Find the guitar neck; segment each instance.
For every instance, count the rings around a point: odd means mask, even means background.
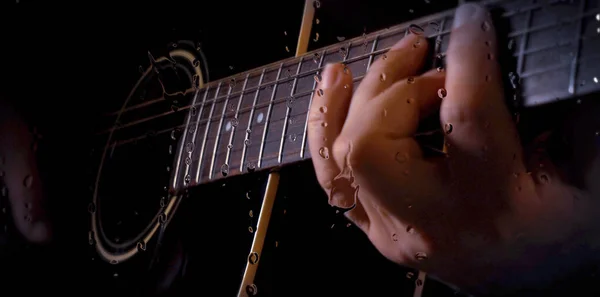
[[[300,57],[287,59],[210,83],[201,88],[188,90],[177,107],[173,108],[171,101],[161,98],[125,108],[120,114],[114,114],[107,120],[120,123],[104,131],[104,135],[110,135],[107,147],[121,145],[145,137],[147,130],[154,130],[153,134],[164,134],[180,132],[179,145],[172,149],[175,157],[171,187],[176,190],[226,177],[275,167],[311,158],[307,145],[307,116],[320,72],[327,63],[344,63],[354,74],[354,90],[358,86],[374,60],[384,53],[411,30],[420,30],[433,41],[433,67],[443,66],[454,11],[448,11],[365,35],[308,53]],[[510,27],[507,46],[516,62],[512,76],[515,83],[520,82],[516,92],[521,97],[524,106],[538,105],[598,91],[600,87],[592,66],[600,62],[600,35],[596,31],[600,24],[595,18],[599,10],[596,2],[580,0],[565,4],[561,1],[548,1],[524,6],[524,1],[487,1],[486,3],[503,8],[502,18]]]

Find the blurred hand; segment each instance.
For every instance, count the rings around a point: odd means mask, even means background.
[[[539,274],[542,266],[560,252],[570,251],[586,240],[583,230],[589,227],[594,207],[589,200],[574,201],[576,190],[562,181],[555,167],[547,160],[525,159],[515,126],[505,105],[500,69],[496,59],[497,49],[495,29],[489,14],[483,7],[475,4],[465,4],[457,10],[447,54],[446,72],[430,71],[419,76],[429,45],[424,37],[413,34],[407,35],[373,64],[357,90],[352,92],[352,75],[339,64],[327,65],[311,106],[308,132],[310,149],[319,182],[328,194],[331,205],[353,209],[345,213],[347,217],[363,230],[379,251],[392,261],[432,273],[443,280],[474,291],[482,291],[496,286],[515,287],[560,273],[553,270],[545,274]],[[420,120],[440,110],[440,127],[445,133],[447,146],[446,157],[426,158],[415,138]],[[575,256],[568,260],[575,264]]]

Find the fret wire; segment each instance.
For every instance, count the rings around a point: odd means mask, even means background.
[[[197,184],[200,180],[201,169],[204,162],[203,163],[203,158],[206,146],[210,124],[215,105],[215,100],[213,100],[210,108],[208,120],[205,127],[205,132],[204,134],[199,157],[199,162],[196,173],[195,180]],[[222,80],[218,85],[216,90],[215,97],[219,94],[222,84]]]
[[[196,120],[196,124],[192,137],[192,141],[194,148],[196,145],[196,141],[197,133],[199,128],[199,124],[201,121],[201,116],[203,112],[204,108],[204,104],[202,104],[198,112]],[[202,101],[204,103],[207,99],[210,88],[211,87],[207,87],[204,95]],[[190,170],[190,165],[186,164],[185,171],[183,175],[184,177],[188,175]],[[188,158],[192,158],[193,151],[188,153]],[[179,162],[181,161],[180,159]]]
[[[209,174],[209,179],[213,179],[213,172],[216,159],[217,150],[220,139],[220,134],[224,120],[230,95],[233,88],[230,84],[227,94],[228,94],[224,102],[222,113],[219,122],[218,128],[216,133],[215,142],[213,149],[213,153],[211,159],[210,169]]]
[[[313,80],[313,84],[312,89],[309,93],[310,93],[308,105],[307,114],[304,126],[303,134],[300,152],[300,158],[304,160],[304,154],[307,141],[307,137],[308,121],[309,113],[311,106],[317,82]],[[323,51],[317,69],[321,69],[324,58],[326,51]],[[347,55],[343,58],[342,62],[346,62]]]
[[[239,126],[239,119],[237,122],[238,124],[234,126],[232,124],[227,150],[225,161],[225,164],[229,164],[229,161],[231,153],[232,147],[229,146],[229,144],[232,144],[233,140],[234,134],[237,128],[236,126]],[[241,105],[245,88],[246,88],[249,77],[250,74],[248,73],[245,78],[241,93],[239,97],[237,106],[234,117],[237,121],[238,118],[239,112]]]
[[[257,167],[261,168],[262,162],[262,157],[264,149],[267,132],[270,120],[270,117],[273,105],[273,102],[275,98],[278,84],[274,84],[273,86],[273,90],[265,119],[265,125],[264,123],[263,133],[260,146]],[[280,78],[280,77],[284,63],[281,63],[278,72],[276,80],[277,82]]]
[[[187,137],[187,130],[190,124],[192,117],[191,112],[190,110],[190,114],[189,114],[182,134],[178,152],[177,153],[174,171],[173,172],[174,174],[172,182],[172,188],[175,189],[177,185],[179,173],[181,162],[181,158],[183,154],[184,147],[186,146],[185,144]],[[196,102],[200,89],[198,89],[194,95],[193,104]]]
[[[251,136],[247,132],[249,129],[251,131],[252,124],[252,120],[254,115],[255,107],[259,96],[260,90],[260,88],[257,88],[256,93],[254,97],[252,105],[250,108],[250,113],[247,126],[247,131],[246,130],[245,137],[240,162],[240,172],[243,172],[247,147],[246,142],[249,138]],[[264,78],[266,70],[266,68],[263,68],[263,69],[260,76],[258,84],[259,85],[261,84]]]
[[[536,31],[546,29],[560,25],[560,22],[555,22],[557,23],[544,25],[519,31],[514,31],[509,33],[509,37],[515,37]],[[383,35],[398,33],[402,29],[406,30],[406,24],[401,24],[396,28],[391,28],[384,31],[379,31],[371,33],[369,36],[379,37]],[[508,17],[514,14],[526,12],[530,12],[534,9],[544,7],[540,3],[514,12],[507,12],[503,14],[503,17]],[[569,22],[573,22],[585,17],[595,14],[600,9],[591,9],[591,10],[569,19]],[[453,9],[448,11],[442,12],[426,18],[431,20],[442,17],[452,17],[454,13]],[[431,38],[437,37],[441,35],[445,35],[450,33],[450,29],[439,33],[430,35]],[[150,102],[145,102],[138,105],[132,106],[125,109],[127,111],[134,109],[141,105],[146,105]],[[325,51],[332,50],[339,46],[339,44],[335,44],[325,48]],[[358,42],[361,37],[356,37],[348,43]],[[164,96],[160,98],[150,100],[152,101],[160,101],[164,100]],[[116,111],[108,115],[116,115],[121,111]],[[356,57],[359,59],[366,57],[368,55],[363,55]],[[251,73],[257,69],[255,69],[247,71]],[[267,85],[279,82],[273,82],[266,84]],[[246,91],[255,91],[252,88]],[[308,73],[301,73],[300,75],[310,74]],[[262,66],[268,68],[270,65]],[[260,85],[257,87],[262,87],[266,85]],[[220,83],[217,80],[214,84]],[[211,86],[209,83],[207,87]],[[287,63],[287,60],[283,61]],[[226,80],[227,78],[222,79]]]
[[[379,39],[378,35],[373,41],[373,44],[371,50],[369,54],[369,59],[366,68],[366,72],[368,71],[371,65],[374,58],[374,54],[373,54],[376,48]]]
[[[287,131],[287,127],[288,121],[290,116],[291,108],[290,106],[287,106],[282,130],[282,134],[279,148],[278,157],[278,163],[282,163],[282,153],[285,140],[285,135]],[[294,92],[296,88],[297,82],[297,77],[302,65],[303,60],[302,56],[299,60],[296,73],[296,78],[294,78],[294,80],[290,93],[290,100],[294,101]]]
[[[568,91],[570,94],[574,94],[576,90],[576,83],[578,66],[578,62],[580,54],[581,48],[581,40],[582,30],[584,29],[583,24],[583,20],[579,18],[577,25],[577,30],[575,38],[574,37],[576,47],[570,70],[570,75]],[[586,1],[582,0],[580,3],[579,11],[581,15],[585,12]]]

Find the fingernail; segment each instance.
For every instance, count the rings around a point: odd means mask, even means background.
[[[340,72],[343,71],[341,64],[327,64],[324,69],[322,76],[321,88],[330,88],[338,84],[339,81],[341,76],[340,77]]]
[[[489,20],[486,8],[479,4],[473,3],[467,3],[458,7],[455,13],[455,17],[453,23],[453,29],[460,27],[463,25],[475,22],[478,22],[482,23]],[[491,21],[490,23],[487,25],[491,25]]]

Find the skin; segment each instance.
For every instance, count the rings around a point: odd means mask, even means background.
[[[419,75],[429,46],[422,36],[409,34],[392,47],[384,57],[375,61],[358,88],[352,93],[352,74],[339,63],[327,66],[310,110],[308,137],[313,162],[320,185],[329,195],[330,205],[351,209],[345,215],[365,233],[376,248],[391,261],[422,270],[473,293],[486,293],[544,287],[557,278],[574,270],[590,258],[582,256],[597,250],[598,229],[593,220],[599,208],[592,196],[599,197],[597,185],[582,191],[566,182],[560,168],[541,153],[525,154],[515,126],[505,105],[499,65],[495,59],[497,51],[495,29],[486,8],[475,4],[467,4],[458,8],[447,54],[447,70],[440,72],[435,70]],[[446,132],[447,156],[426,158],[415,136],[419,122],[439,110],[440,129]],[[598,176],[598,158],[586,172],[589,186]],[[437,95],[440,88],[445,88],[447,95],[443,100]],[[571,255],[567,261],[553,260],[566,253]]]

